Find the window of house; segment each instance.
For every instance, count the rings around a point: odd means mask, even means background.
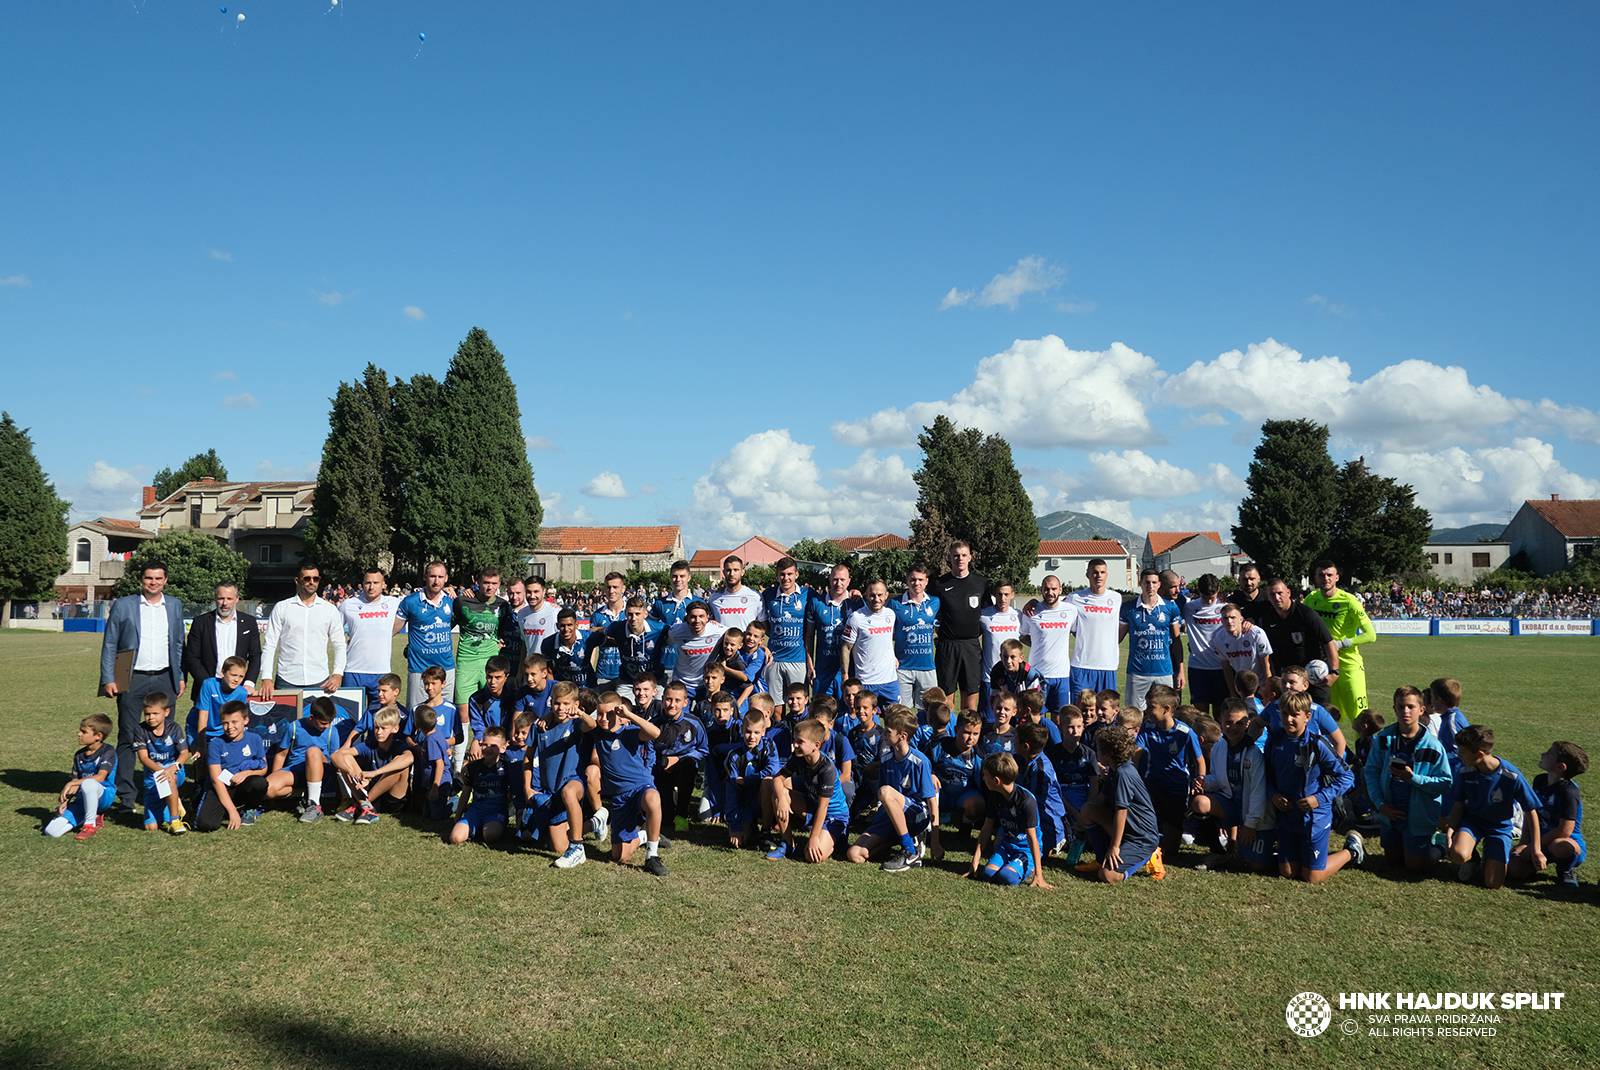
[[[202,507],[202,501],[198,498],[192,498],[189,503],[190,515],[190,527],[199,527],[201,523]]]
[[[1428,557],[1430,564],[1437,565],[1439,562],[1439,553],[1428,553]]]
[[[1474,552],[1472,555],[1472,567],[1477,568],[1487,568],[1491,567],[1491,555],[1486,552]]]
[[[86,538],[80,538],[75,542],[74,555],[75,562],[82,567],[77,570],[81,571],[86,570],[91,558],[91,550],[90,541]]]
[[[1444,555],[1444,564],[1453,564],[1453,553],[1447,551]]]
[[[262,543],[259,548],[259,561],[263,564],[281,564],[283,559],[283,544],[271,543]]]
[[[529,575],[535,578],[542,580],[546,579],[546,567],[544,563],[540,562],[534,562],[529,564]]]

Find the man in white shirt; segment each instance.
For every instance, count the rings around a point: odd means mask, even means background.
[[[988,590],[994,604],[983,608],[980,614],[979,624],[982,636],[980,707],[987,717],[991,712],[989,674],[1002,658],[1000,645],[1009,640],[1021,640],[1021,614],[1013,605],[1015,590],[1012,583],[1003,580],[992,584]]]
[[[1070,677],[1070,689],[1074,696],[1084,690],[1116,690],[1119,659],[1122,596],[1109,588],[1109,569],[1105,559],[1096,558],[1089,561],[1086,572],[1089,587],[1074,592],[1069,599],[1079,611],[1076,649]]]
[[[555,634],[556,618],[559,608],[556,604],[546,601],[546,590],[543,580],[536,577],[529,577],[524,582],[528,603],[516,612],[519,626],[523,636],[525,651],[529,654],[539,653],[545,637]]]
[[[701,689],[707,664],[720,645],[726,626],[711,619],[709,607],[703,601],[692,601],[688,606],[683,619],[668,629],[668,642],[675,658],[671,679],[683,683],[689,690],[692,698]]]
[[[1022,640],[1030,644],[1030,665],[1044,680],[1044,696],[1047,710],[1056,711],[1073,701],[1074,694],[1071,688],[1072,662],[1070,654],[1071,637],[1080,624],[1078,605],[1063,597],[1063,586],[1059,577],[1050,574],[1041,582],[1041,598],[1021,621]]]
[[[843,678],[855,677],[865,689],[879,695],[880,708],[899,701],[898,663],[894,651],[895,614],[888,606],[887,585],[881,580],[872,580],[864,591],[865,606],[854,610],[846,620],[841,651]]]
[[[278,601],[270,616],[263,646],[260,691],[262,699],[271,699],[275,688],[318,689],[331,694],[341,686],[347,651],[343,621],[337,608],[319,596],[320,570],[315,564],[301,564],[296,577],[296,597]]]
[[[358,596],[343,600],[338,607],[348,644],[342,686],[364,688],[369,705],[377,700],[378,679],[392,671],[392,645],[399,598],[385,594],[387,578],[383,570],[375,568],[365,570]]]
[[[733,554],[723,561],[722,571],[724,582],[708,599],[712,616],[727,628],[736,627],[743,630],[752,622],[765,619],[763,605],[760,592],[742,585],[744,566],[743,560]]]

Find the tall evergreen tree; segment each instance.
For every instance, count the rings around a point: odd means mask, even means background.
[[[446,522],[439,479],[447,478],[439,452],[450,433],[442,383],[429,374],[418,374],[408,381],[396,380],[391,389],[391,401],[386,442],[386,464],[391,495],[390,510],[394,527],[391,543],[396,572],[420,578],[422,567],[444,542]]]
[[[421,547],[428,553],[438,555],[453,571],[464,574],[485,566],[520,568],[534,545],[543,515],[527,454],[516,389],[506,369],[504,359],[484,330],[474,327],[461,343],[442,382],[443,411],[448,423],[444,439],[421,466],[424,473],[436,475],[429,490],[437,495],[442,528],[437,534],[438,543]]]
[[[0,622],[9,621],[12,600],[42,598],[51,592],[55,579],[67,570],[67,503],[59,498],[35,457],[30,435],[7,412],[0,415],[0,603]]]
[[[307,539],[307,552],[332,579],[357,580],[361,571],[379,564],[380,559],[389,556],[391,524],[385,458],[385,426],[389,418],[387,376],[370,364],[364,383],[340,384],[332,401],[328,434],[324,445]]]
[[[1008,441],[998,435],[985,436],[974,428],[959,428],[942,414],[918,436],[924,459],[914,478],[918,486],[917,516],[911,521],[911,549],[914,556],[936,574],[943,568],[950,541],[963,538],[972,545],[975,570],[989,577],[1024,580],[1037,557],[1038,531],[1031,504],[1014,463]]]
[[[225,482],[228,478],[227,469],[213,447],[204,452],[193,455],[176,469],[166,467],[155,473],[152,481],[158,499],[164,499],[187,483],[206,477]]]
[[[1283,577],[1297,591],[1315,557],[1328,546],[1331,519],[1338,506],[1335,466],[1327,450],[1329,434],[1327,426],[1304,420],[1265,422],[1246,479],[1248,494],[1240,504],[1238,523],[1231,529],[1235,542],[1258,563],[1266,577]]]
[[[1423,568],[1423,549],[1432,530],[1432,514],[1415,502],[1415,489],[1368,469],[1362,456],[1341,465],[1336,476],[1337,506],[1331,517],[1326,555],[1339,566],[1342,577],[1370,581],[1415,571]]]

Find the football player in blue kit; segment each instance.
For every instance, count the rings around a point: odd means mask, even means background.
[[[1574,870],[1586,859],[1586,843],[1582,834],[1583,808],[1580,790],[1573,779],[1586,771],[1589,763],[1586,752],[1578,744],[1568,741],[1556,741],[1541,755],[1540,765],[1543,772],[1535,777],[1532,786],[1540,801],[1538,812],[1541,845],[1547,860],[1555,866],[1558,883],[1565,887],[1577,888],[1577,880]],[[1521,844],[1513,852],[1507,875],[1513,879],[1525,879],[1536,873],[1528,844]]]
[[[1012,755],[1001,752],[984,759],[981,776],[985,791],[985,820],[974,851],[969,877],[1012,887],[1027,881],[1033,887],[1048,889],[1053,887],[1044,879],[1040,829],[1040,813],[1035,796],[1018,782],[1018,762]]]
[[[1364,842],[1358,831],[1346,834],[1344,850],[1328,851],[1333,822],[1333,800],[1354,786],[1354,775],[1326,737],[1310,728],[1312,697],[1305,692],[1288,692],[1280,701],[1281,727],[1269,730],[1265,752],[1266,788],[1270,804],[1277,813],[1276,829],[1280,876],[1322,884],[1350,862],[1359,866],[1365,858]]]
[[[511,773],[503,755],[507,741],[505,730],[498,726],[488,726],[481,737],[479,756],[467,762],[461,773],[462,790],[458,798],[455,822],[447,835],[446,843],[458,845],[475,839],[485,844],[493,844],[501,838],[506,826]]]
[[[1538,811],[1542,803],[1518,768],[1493,753],[1494,732],[1484,725],[1470,725],[1457,733],[1455,740],[1462,767],[1455,785],[1453,808],[1440,823],[1440,830],[1454,829],[1449,858],[1463,867],[1462,877],[1470,877],[1475,851],[1482,844],[1481,878],[1485,889],[1499,889],[1505,882],[1515,826],[1515,809],[1520,805],[1523,811],[1524,839],[1533,871],[1541,870],[1549,863],[1543,852]]]
[[[806,719],[793,728],[792,755],[773,780],[775,834],[777,841],[765,857],[775,860],[791,855],[813,864],[832,859],[837,847],[844,843],[848,828],[849,810],[834,762],[822,749],[829,730],[819,719]]]
[[[579,711],[578,718],[582,731],[593,737],[600,779],[600,795],[609,815],[612,842],[611,860],[622,865],[630,861],[642,838],[646,851],[644,870],[654,876],[667,876],[667,869],[659,855],[662,824],[662,802],[649,768],[642,757],[645,747],[660,736],[660,728],[638,716],[626,701],[613,691],[601,694],[595,714]]]
[[[884,733],[887,751],[879,767],[878,812],[871,824],[846,854],[852,863],[864,863],[888,852],[881,868],[884,872],[899,873],[921,865],[920,835],[938,827],[938,796],[929,759],[910,745],[917,726],[916,712],[906,706],[897,704],[890,707],[885,718]]]

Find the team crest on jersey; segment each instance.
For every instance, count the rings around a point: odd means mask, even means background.
[[[1501,789],[1496,789],[1491,796],[1491,801],[1495,803],[1499,803],[1503,801],[1503,793]]]
[[[620,740],[613,739],[608,741],[607,740],[609,748],[615,750],[620,748]]]
[[[1297,645],[1302,644],[1304,639],[1304,633],[1299,631],[1290,632],[1290,637],[1292,642]]]
[[[242,756],[247,757],[251,757],[251,749],[247,744],[242,750]]]
[[[969,607],[975,609],[979,607],[980,601],[980,596],[974,595],[968,597]]]

